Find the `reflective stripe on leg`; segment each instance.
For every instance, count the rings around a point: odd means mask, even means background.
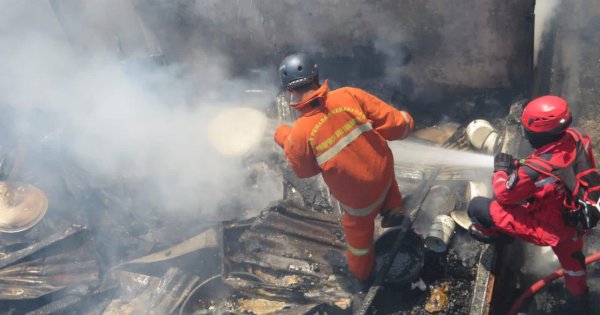
[[[391,181],[385,189],[378,198],[374,202],[367,206],[362,208],[353,208],[346,205],[340,202],[341,207],[350,215],[356,217],[363,217],[368,216],[376,212],[378,213],[383,203],[386,199],[391,183]]]
[[[348,268],[352,274],[362,281],[368,279],[372,272],[375,264],[375,250],[368,250],[368,254],[361,256],[354,255],[349,249],[347,253],[348,264]]]
[[[375,251],[373,247],[374,233],[374,220],[379,212],[379,208],[376,208],[370,215],[357,217],[350,215],[346,210],[342,217],[342,224],[348,248],[347,254],[348,260],[348,268],[357,278],[364,280],[368,278],[372,270],[375,260]]]
[[[370,246],[366,248],[356,248],[349,245],[348,244],[348,249],[350,252],[352,254],[356,256],[364,256],[368,254],[372,248],[372,246]]]
[[[564,274],[573,277],[579,277],[586,276],[586,272],[583,270],[572,270],[562,269],[564,270]]]

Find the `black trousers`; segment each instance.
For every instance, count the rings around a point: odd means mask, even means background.
[[[467,212],[470,218],[474,223],[486,228],[490,228],[494,226],[493,222],[490,215],[490,207],[492,200],[491,198],[477,196],[471,200],[467,208]]]

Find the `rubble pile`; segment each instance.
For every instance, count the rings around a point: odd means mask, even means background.
[[[81,169],[62,160],[54,170],[63,185],[48,187],[41,180],[35,183],[48,194],[50,208],[40,223],[28,230],[0,237],[0,313],[127,314],[206,314],[218,312],[265,314],[282,312],[308,314],[329,313],[349,314],[352,310],[357,288],[346,269],[345,256],[346,246],[339,223],[340,211],[334,200],[330,200],[322,183],[317,180],[306,181],[295,178],[280,157],[264,151],[244,159],[248,169],[248,186],[260,185],[258,172],[266,171],[279,174],[285,188],[285,201],[276,202],[260,212],[247,212],[242,201],[233,199],[222,207],[220,217],[208,218],[187,213],[183,216],[173,216],[154,207],[151,195],[144,199],[134,198],[134,191],[144,185],[144,179],[129,177],[116,182],[90,177]],[[423,239],[434,215],[463,207],[468,174],[448,167],[440,172],[439,181],[425,200],[423,214],[415,219],[415,233],[406,244],[420,244],[416,251],[408,248],[397,255],[418,260],[403,263],[397,257],[396,273],[401,281],[389,283],[371,309],[376,313],[391,313],[409,310],[416,312],[462,312],[468,309],[481,248],[457,229],[446,253],[436,253],[423,248]],[[398,164],[396,168],[400,186],[407,196],[414,194],[431,169]],[[439,130],[434,133],[439,145],[465,146],[464,129],[455,124],[439,128],[446,134],[440,142]],[[33,167],[21,177],[34,180]],[[428,141],[427,130],[420,141]],[[379,246],[378,252],[385,252],[385,247]],[[237,217],[234,221],[222,218]]]
[[[417,285],[385,289],[375,302],[376,314],[468,314],[471,307],[472,294],[478,266],[478,260],[481,249],[479,244],[473,243],[465,231],[459,230],[455,236],[447,253],[442,254],[426,251],[425,262],[421,276],[422,281],[427,285],[421,289],[415,286]],[[396,301],[394,304],[389,301]]]
[[[50,314],[54,313],[69,314],[103,313],[110,314],[133,314],[149,312],[156,314],[177,313],[186,297],[203,281],[221,273],[217,237],[207,232],[210,227],[218,226],[224,218],[243,217],[249,209],[235,196],[221,206],[219,217],[210,218],[188,210],[179,215],[173,215],[178,209],[166,211],[157,206],[156,196],[143,195],[138,191],[148,191],[148,180],[127,174],[119,178],[94,178],[67,158],[54,151],[44,153],[42,148],[38,148],[30,154],[46,154],[45,166],[26,160],[14,182],[33,183],[48,195],[48,210],[38,224],[26,230],[1,234],[0,242],[0,314]],[[257,171],[253,162],[247,162],[247,179],[250,190]]]

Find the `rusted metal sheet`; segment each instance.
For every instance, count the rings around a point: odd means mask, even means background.
[[[71,236],[81,232],[87,229],[85,226],[76,225],[72,225],[67,229],[60,233],[55,234],[18,251],[9,253],[0,253],[0,268],[3,268],[18,261],[39,251],[55,243],[65,239]]]
[[[92,260],[69,262],[74,258],[71,254],[61,257],[50,257],[59,261],[55,262],[48,262],[44,259],[37,260],[29,263],[18,264],[14,266],[5,268],[0,271],[0,281],[3,283],[0,286],[0,300],[34,299],[70,286],[86,284],[93,284],[99,280],[98,268],[96,261]]]
[[[291,298],[284,300],[275,299],[275,296],[264,297],[265,292],[263,287],[252,286],[252,283],[263,283],[256,276],[246,273],[230,273],[227,279],[223,279],[220,274],[207,280],[194,289],[180,310],[180,315],[195,314],[244,314],[248,313],[258,315],[265,314],[340,314],[338,310],[334,307],[323,304],[319,305],[311,304],[297,304],[298,301]],[[241,293],[238,284],[246,286],[248,295]],[[262,294],[263,297],[258,297]],[[242,279],[247,281],[240,281]]]
[[[26,315],[39,315],[62,314],[101,314],[108,304],[115,291],[115,286],[100,286],[100,288],[91,288],[84,286],[79,286],[74,288],[70,288],[66,294],[60,295],[55,298],[51,299],[49,303],[43,306],[26,313]]]
[[[337,218],[330,214],[317,213],[298,208],[284,202],[273,206],[264,211],[259,218],[250,221],[226,224],[223,231],[223,272],[226,283],[250,296],[285,301],[293,305],[311,305],[316,306],[323,303],[345,308],[349,308],[352,295],[349,291],[350,280],[345,263],[345,244],[342,230]],[[242,279],[228,279],[229,275],[236,272],[249,272],[261,278],[263,283],[249,282]]]
[[[58,314],[68,308],[78,303],[82,300],[82,296],[72,295],[68,295],[60,299],[55,300],[44,306],[40,308],[30,312],[29,312],[24,315],[43,315]]]
[[[100,279],[99,269],[89,233],[84,235],[85,228],[81,226],[73,226],[65,231],[54,235],[31,246],[16,252],[9,254],[2,259],[0,273],[0,300],[13,300],[34,299],[60,290],[65,288],[82,287],[97,285]],[[43,248],[45,255],[37,255]],[[27,260],[19,263],[20,260]]]
[[[177,268],[173,267],[168,269],[162,278],[150,278],[144,289],[136,297],[128,301],[114,300],[107,308],[104,313],[105,315],[116,314],[173,314],[178,313],[179,308],[185,299],[190,293],[201,281],[199,277],[188,273]]]

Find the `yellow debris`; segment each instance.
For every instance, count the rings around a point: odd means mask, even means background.
[[[425,306],[425,310],[430,313],[434,313],[439,312],[445,309],[448,305],[448,298],[445,292],[448,286],[445,282],[438,287],[432,290],[430,297]]]
[[[267,300],[265,299],[242,299],[238,301],[239,307],[239,311],[245,312],[249,312],[256,315],[270,314],[274,314],[284,308],[286,304],[285,302]]]

